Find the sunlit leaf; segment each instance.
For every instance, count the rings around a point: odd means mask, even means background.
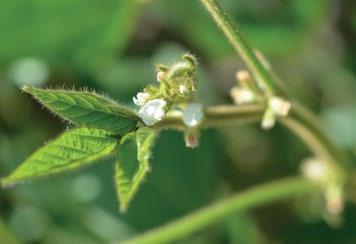
[[[56,139],[48,143],[37,151],[21,164],[12,174],[1,180],[1,186],[7,186],[12,185],[20,181],[39,177],[72,170],[89,164],[94,161],[109,155],[116,149],[119,143],[119,138],[114,133],[99,129],[83,128],[78,128],[67,131]]]
[[[128,134],[123,137],[120,143],[120,148],[117,162],[115,166],[115,179],[118,197],[120,204],[120,209],[122,212],[126,211],[135,193],[136,193],[146,174],[149,169],[149,158],[151,153],[151,149],[155,138],[155,133],[150,129],[145,127]]]
[[[35,88],[26,86],[22,90],[30,94],[46,107],[70,122],[83,126],[109,130],[121,135],[125,134],[135,129],[138,121],[139,120],[134,111],[127,108],[106,97],[91,92],[83,91],[55,90]]]

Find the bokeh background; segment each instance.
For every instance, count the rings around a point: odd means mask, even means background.
[[[187,50],[199,56],[200,99],[205,104],[232,103],[227,92],[235,84],[234,73],[244,66],[197,0],[63,0],[59,1],[37,0],[0,0],[0,176],[5,176],[45,142],[66,129],[68,125],[44,110],[18,88],[24,84],[48,87],[91,87],[125,103],[132,104],[132,96],[150,82],[155,82],[155,63],[171,64]],[[36,181],[0,191],[0,243],[64,243],[89,244],[119,241],[176,218],[227,195],[260,183],[298,173],[300,161],[311,154],[296,137],[280,125],[268,132],[262,131],[257,124],[238,127],[204,130],[200,148],[192,150],[185,148],[180,132],[164,131],[156,143],[152,161],[152,170],[126,214],[119,214],[113,181],[113,160],[103,161],[81,171]],[[249,42],[266,55],[282,79],[305,104],[320,115],[332,139],[351,153],[356,149],[356,81],[356,2],[352,0],[221,0],[220,2],[239,24]],[[308,196],[298,201],[275,204],[242,214],[232,215],[230,219],[184,239],[181,243],[356,243],[356,207],[351,204],[346,205],[342,226],[331,227],[324,221],[320,211],[322,202],[318,196]]]

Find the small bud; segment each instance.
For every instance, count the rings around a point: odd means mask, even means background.
[[[329,186],[326,191],[326,204],[327,210],[330,214],[334,215],[338,215],[339,214],[343,211],[344,207],[344,199],[342,189],[341,187],[334,185],[330,186]]]
[[[277,97],[273,97],[269,99],[269,106],[276,115],[281,116],[287,116],[291,107],[291,103],[281,98]]]
[[[236,79],[238,80],[242,87],[247,88],[250,86],[251,81],[251,77],[248,71],[244,70],[239,70],[241,71],[237,71],[235,75]]]
[[[323,182],[326,180],[327,174],[327,169],[325,163],[316,158],[310,158],[303,160],[301,164],[301,171],[304,176],[312,180],[318,181],[319,182]]]
[[[192,148],[192,149],[197,147],[199,146],[199,142],[200,134],[198,130],[187,130],[184,135],[185,143],[186,147]]]
[[[238,87],[233,87],[230,92],[230,94],[232,98],[236,104],[244,104],[252,102],[255,100],[255,94],[249,89]]]
[[[184,124],[189,127],[193,127],[198,126],[201,122],[203,118],[203,107],[201,104],[197,103],[190,103],[192,104],[188,104],[188,105],[184,111],[182,116]]]
[[[133,97],[133,102],[138,106],[142,106],[146,103],[149,98],[149,94],[144,92],[140,92],[138,93],[137,93],[136,97]]]
[[[275,124],[275,116],[273,112],[270,108],[267,108],[264,114],[261,125],[262,129],[267,130],[273,128]]]
[[[162,71],[158,71],[157,73],[157,77],[156,78],[158,82],[160,82],[164,81],[167,77],[167,72]]]
[[[183,85],[179,85],[179,93],[183,95],[184,94],[188,93],[189,91],[187,87]]]

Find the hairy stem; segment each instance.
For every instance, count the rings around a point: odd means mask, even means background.
[[[204,6],[210,14],[218,26],[220,28],[234,48],[240,55],[251,71],[256,80],[260,82],[268,89],[269,93],[276,93],[280,91],[280,89],[273,80],[272,76],[268,71],[258,59],[252,49],[245,40],[243,36],[240,31],[235,27],[230,19],[224,12],[221,7],[217,4],[215,0],[199,0]]]
[[[320,186],[317,184],[306,179],[302,178],[293,177],[257,186],[243,192],[238,193],[216,203],[210,205],[161,227],[148,232],[125,242],[126,244],[133,243],[137,244],[152,243],[169,243],[191,234],[208,226],[218,222],[230,216],[234,213],[241,211],[244,211],[278,201],[284,200],[302,195],[308,193],[320,191]]]

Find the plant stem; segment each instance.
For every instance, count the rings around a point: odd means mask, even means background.
[[[238,105],[240,106],[232,105],[223,105],[207,107],[204,112],[205,117],[200,127],[202,128],[215,127],[222,126],[235,125],[254,122],[260,121],[263,115],[265,109],[265,105],[261,104],[250,104],[248,105]],[[173,114],[171,115],[167,115],[164,120],[163,120],[154,127],[160,130],[165,129],[170,129],[185,130],[186,127],[182,121],[182,114]]]
[[[153,230],[126,242],[127,243],[164,243],[174,241],[230,216],[233,212],[242,211],[269,203],[317,191],[322,190],[321,186],[302,178],[291,178],[271,183],[261,185],[244,192],[232,196],[228,198],[198,211],[157,229]],[[308,147],[331,168],[335,175],[333,180],[338,182],[339,186],[343,186],[346,180],[346,174],[342,163],[347,162],[347,158],[343,152],[328,138],[320,127],[320,122],[315,115],[311,113],[305,108],[297,103],[293,103],[291,112],[287,117],[279,118],[280,122],[290,129],[303,140]],[[235,49],[243,59],[251,71],[257,82],[263,85],[266,90],[266,99],[275,94],[279,95],[285,93],[274,79],[274,77],[256,56],[254,52],[245,41],[240,31],[235,28],[231,21],[216,2],[216,0],[200,0],[209,13]],[[230,106],[218,106],[206,108],[205,113],[205,120],[201,126],[204,127],[225,125],[230,123],[234,124],[242,122],[260,120],[265,109],[265,105]],[[156,126],[159,129],[171,128],[176,129],[184,129],[185,128],[181,121],[181,115],[171,115]]]
[[[343,151],[341,150],[328,138],[320,127],[321,123],[314,114],[310,112],[305,108],[297,103],[292,103],[293,113],[286,118],[281,119],[282,123],[290,129],[309,146],[312,151],[326,163],[333,168],[340,179],[340,181],[344,181],[345,175],[343,167],[347,166],[347,162],[348,160]],[[238,29],[234,28],[232,22],[217,3],[216,0],[200,0],[201,2],[210,14],[218,26],[223,32],[237,52],[243,59],[254,75],[255,79],[268,87],[273,94],[277,94],[283,90],[278,86],[278,82],[274,79],[274,75],[267,70],[246,42]],[[272,95],[270,94],[266,94],[267,97]]]
[[[313,182],[303,178],[293,177],[257,186],[243,192],[235,194],[225,199],[210,205],[161,227],[150,231],[125,242],[127,244],[162,243],[166,243],[178,240],[179,239],[220,221],[230,216],[234,213],[248,210],[252,208],[261,206],[278,201],[296,197],[305,194],[315,192],[320,190],[320,186]]]
[[[218,26],[220,28],[234,48],[240,55],[251,71],[256,80],[260,82],[268,89],[269,93],[278,93],[280,90],[274,81],[272,77],[268,71],[258,59],[254,52],[250,47],[239,30],[235,28],[230,19],[224,12],[221,7],[217,4],[215,0],[199,0],[204,6],[210,14]]]

